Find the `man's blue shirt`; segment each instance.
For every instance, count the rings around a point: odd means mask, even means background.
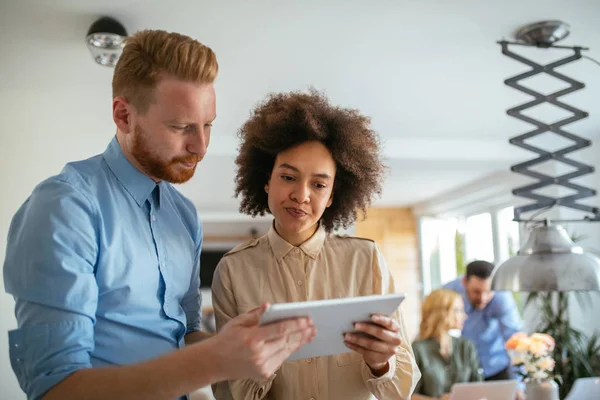
[[[115,137],[104,153],[86,160],[67,164],[61,173],[39,184],[13,218],[9,232],[4,269],[5,290],[15,297],[18,329],[9,332],[11,363],[21,386],[30,399],[36,399],[72,373],[83,368],[125,365],[150,359],[184,346],[184,334],[200,329],[199,258],[203,232],[194,205],[167,182],[156,183],[133,166],[124,155]]]

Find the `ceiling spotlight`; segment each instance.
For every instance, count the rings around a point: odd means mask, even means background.
[[[127,33],[123,25],[114,19],[109,17],[102,17],[92,24],[86,36],[86,43],[95,61],[101,65],[111,67],[115,66],[120,56],[127,37]]]
[[[550,20],[533,23],[525,26],[521,28],[515,33],[515,37],[518,41],[528,45],[540,47],[549,47],[568,36],[570,32],[570,27],[567,23],[557,20]]]

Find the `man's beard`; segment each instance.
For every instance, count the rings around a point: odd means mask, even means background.
[[[192,178],[195,172],[197,163],[203,158],[193,155],[174,158],[167,162],[163,161],[158,157],[157,152],[152,150],[148,143],[147,135],[143,132],[139,126],[135,126],[133,144],[131,150],[132,155],[140,165],[145,173],[153,178],[177,184],[186,182]],[[196,163],[193,168],[182,168],[180,163]]]

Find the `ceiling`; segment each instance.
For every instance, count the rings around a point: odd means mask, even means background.
[[[0,123],[0,145],[3,149],[2,171],[19,166],[19,174],[3,174],[3,183],[17,185],[23,198],[41,178],[59,171],[65,162],[101,152],[115,132],[111,117],[110,84],[112,70],[93,63],[82,39],[94,19],[107,14],[120,20],[130,32],[144,28],[159,28],[191,35],[213,48],[219,58],[220,74],[216,84],[218,115],[209,152],[192,181],[181,187],[203,215],[236,213],[238,201],[232,198],[236,133],[254,105],[271,91],[302,90],[312,86],[327,93],[332,102],[359,109],[372,118],[373,126],[381,135],[390,172],[379,205],[413,205],[501,170],[531,156],[507,144],[507,138],[528,129],[524,124],[507,117],[504,110],[527,99],[502,84],[505,78],[527,69],[502,55],[496,41],[507,37],[522,24],[544,19],[561,19],[571,24],[572,34],[564,43],[591,46],[589,54],[600,59],[599,0],[493,1],[468,0],[332,1],[178,1],[166,6],[164,1],[56,1],[28,0],[0,5],[1,50],[2,54],[0,104],[6,117]],[[600,68],[585,59],[561,70],[587,83],[587,89],[569,97],[569,102],[590,112],[593,116],[571,128],[584,136],[595,137],[600,119]],[[562,56],[558,52],[521,48],[521,53],[546,61]],[[551,79],[533,78],[527,84],[542,91],[558,87]],[[564,116],[551,108],[540,107],[533,115],[550,121]]]

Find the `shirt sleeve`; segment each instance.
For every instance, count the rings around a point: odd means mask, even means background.
[[[375,378],[371,373],[369,368],[364,361],[361,367],[361,373],[364,383],[372,394],[379,399],[386,399],[390,398],[399,399],[410,399],[421,376],[410,343],[407,338],[405,325],[399,308],[393,315],[400,326],[400,335],[402,342],[401,347],[402,351],[394,357],[390,359],[390,367],[388,372],[381,377]],[[387,294],[396,292],[394,282],[385,260],[378,246],[375,244],[373,259],[373,293]]]
[[[420,370],[421,369],[423,368],[423,362],[421,359],[419,350],[415,351],[415,347],[413,344],[413,350],[415,358],[415,362]],[[420,378],[416,384],[413,394],[424,394],[423,389],[424,391],[423,384],[423,379]]]
[[[461,281],[462,281],[462,277],[460,277],[455,280],[448,282],[441,287],[444,289],[446,289],[455,291],[460,292],[460,288],[462,284]]]
[[[15,311],[18,328],[9,332],[9,349],[11,365],[22,389],[26,392],[28,399],[39,399],[43,394],[77,370],[91,367],[90,354],[94,348],[93,328],[97,306],[98,288],[94,274],[98,250],[96,230],[97,220],[95,208],[83,192],[63,181],[54,178],[39,185],[13,218],[8,237],[7,252],[4,264],[4,279],[6,291],[14,296],[16,303]]]
[[[499,292],[494,295],[494,306],[491,315],[498,320],[500,331],[505,342],[515,333],[522,330],[522,321],[515,301],[511,293],[507,292]]]
[[[219,263],[214,274],[212,286],[212,298],[216,321],[217,333],[221,330],[225,324],[238,315],[235,299],[233,294],[229,272],[227,265],[227,259],[223,258]],[[266,380],[244,379],[218,383],[213,386],[213,392],[216,400],[260,400],[266,398],[270,390],[276,374],[274,374]]]
[[[202,306],[202,300],[200,290],[200,256],[203,239],[203,235],[201,222],[198,219],[198,228],[196,238],[195,258],[194,267],[188,291],[184,296],[181,303],[186,316],[187,326],[186,333],[189,333],[202,330],[201,326],[202,318],[201,308]]]

